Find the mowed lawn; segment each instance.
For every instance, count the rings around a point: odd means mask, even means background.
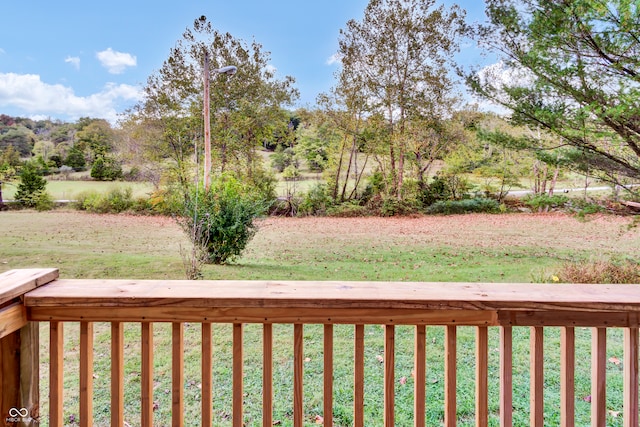
[[[623,259],[636,256],[640,247],[640,230],[629,228],[630,218],[597,215],[584,222],[563,214],[511,214],[489,215],[436,216],[407,218],[269,218],[260,221],[260,229],[242,257],[233,265],[204,267],[205,279],[250,279],[534,282],[549,280],[566,261]],[[171,218],[122,215],[96,215],[73,211],[56,210],[51,212],[17,211],[0,212],[0,271],[32,267],[58,267],[63,278],[93,278],[184,279],[182,252],[190,247],[182,231]],[[353,354],[353,326],[336,324],[334,335],[335,353],[334,426],[352,426]],[[293,344],[292,325],[274,325],[274,423],[291,427]],[[304,325],[304,401],[305,425],[313,426],[322,415],[322,325]],[[367,426],[382,426],[383,327],[368,324],[365,331],[365,418]],[[214,426],[231,426],[231,325],[214,325]],[[154,401],[156,405],[154,426],[171,426],[171,328],[169,324],[154,325]],[[413,328],[398,327],[396,338],[396,426],[412,425]],[[261,425],[261,325],[245,326],[245,426]],[[474,426],[474,328],[458,327],[458,426]],[[427,425],[440,425],[443,417],[443,327],[427,327]],[[109,426],[109,396],[110,326],[100,323],[95,325],[94,358],[94,426]],[[200,324],[185,324],[185,425],[199,425],[200,404]],[[139,425],[140,397],[140,325],[125,324],[125,420],[131,425]],[[529,328],[514,328],[514,425],[528,425]],[[559,425],[559,328],[545,328],[545,417],[550,425]],[[78,425],[78,359],[79,335],[77,323],[65,324],[65,425]],[[577,329],[576,386],[577,425],[589,425],[590,363],[590,329]],[[609,418],[606,425],[621,426],[621,366],[609,362],[607,369]],[[490,330],[490,425],[498,425],[498,404],[499,340],[497,327]],[[41,425],[48,426],[48,324],[41,323]],[[622,330],[609,329],[608,360],[622,360]]]
[[[564,262],[593,259],[620,260],[635,255],[640,247],[639,229],[629,229],[630,218],[611,216],[597,216],[584,221],[562,214],[505,214],[493,215],[426,216],[411,218],[270,218],[259,220],[259,231],[242,256],[229,266],[204,266],[204,279],[369,280],[400,281],[446,281],[537,282],[550,278]],[[121,215],[97,215],[74,211],[56,210],[51,212],[17,211],[0,212],[0,272],[16,268],[57,267],[64,278],[184,278],[183,256],[190,246],[183,232],[173,219],[164,217]]]

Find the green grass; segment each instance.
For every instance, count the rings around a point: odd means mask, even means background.
[[[401,219],[358,218],[267,219],[236,265],[205,267],[205,279],[396,280],[531,282],[552,274],[564,261],[597,258],[624,258],[637,252],[638,231],[625,231],[629,220],[615,217],[597,217],[585,223],[560,215],[471,215]],[[97,215],[59,210],[50,212],[16,211],[0,212],[0,271],[30,267],[59,267],[63,278],[184,278],[179,247],[188,245],[179,227],[171,219],[122,215]],[[292,425],[293,326],[274,325],[274,419],[284,426]],[[353,355],[353,326],[335,325],[335,359],[334,419],[337,426],[352,425]],[[214,324],[214,413],[216,426],[231,426],[231,325]],[[382,426],[382,391],[383,365],[377,358],[383,355],[383,328],[374,325],[365,327],[365,372],[366,426]],[[305,325],[304,369],[305,417],[307,425],[314,425],[316,415],[322,415],[322,325]],[[262,339],[260,325],[245,325],[245,420],[247,427],[261,424]],[[413,383],[412,377],[413,328],[396,327],[396,426],[412,425]],[[427,327],[427,426],[441,424],[444,398],[443,367],[444,335],[442,327]],[[155,426],[171,425],[170,324],[158,324],[154,326],[155,348]],[[458,333],[458,426],[474,426],[474,328],[460,327]],[[198,425],[200,418],[200,325],[188,323],[185,327],[185,425]],[[109,401],[110,325],[99,323],[95,330],[94,425],[109,426]],[[514,425],[529,425],[529,328],[514,328]],[[139,324],[125,324],[125,419],[132,425],[139,424],[140,358]],[[545,415],[548,425],[559,425],[559,329],[545,328]],[[69,426],[78,416],[78,324],[65,324],[65,418]],[[589,405],[584,399],[590,395],[590,329],[578,328],[576,387],[577,425],[589,425]],[[490,426],[498,426],[498,329],[490,329]],[[608,363],[608,409],[615,412],[622,409],[621,365]],[[48,324],[41,324],[41,414],[47,414]],[[607,357],[622,359],[621,330],[610,329]],[[608,417],[608,426],[623,425],[620,417]],[[40,425],[49,425],[44,416]]]
[[[50,193],[54,200],[74,200],[80,193],[89,192],[107,193],[110,189],[117,188],[131,188],[133,193],[134,198],[147,196],[153,191],[153,187],[150,183],[138,182],[115,182],[93,181],[75,181],[49,180],[46,187],[46,191]],[[10,183],[3,183],[2,190],[2,195],[4,200],[12,200],[17,189],[18,181]]]

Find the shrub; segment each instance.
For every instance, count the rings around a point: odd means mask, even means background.
[[[186,201],[182,215],[178,221],[194,245],[206,248],[207,262],[217,264],[228,263],[241,254],[257,230],[254,220],[265,213],[269,202],[258,197],[236,179],[229,176],[223,176],[212,183],[210,190],[206,191],[201,189],[192,191]]]
[[[136,202],[133,200],[131,187],[123,189],[118,187],[112,189],[105,194],[103,194],[93,191],[81,192],[76,198],[75,207],[80,210],[85,210],[94,213],[120,213],[131,209]]]
[[[123,177],[123,171],[121,166],[114,158],[106,156],[98,155],[92,166],[90,174],[92,178],[104,181],[113,181]]]
[[[354,201],[351,201],[330,207],[327,211],[327,216],[338,217],[358,217],[367,216],[369,212],[366,206],[363,206]]]
[[[530,208],[539,212],[548,211],[553,208],[563,208],[568,201],[568,197],[563,195],[556,195],[550,196],[546,194],[536,194],[538,195],[531,196],[524,199],[524,203]]]
[[[631,261],[618,262],[606,261],[583,261],[581,262],[567,263],[562,266],[560,271],[557,275],[559,281],[567,283],[608,284],[635,284],[640,283],[640,263]]]
[[[333,201],[331,197],[328,193],[327,185],[322,183],[312,186],[304,196],[298,207],[298,215],[304,216],[311,215],[325,215],[330,207],[333,205]]]
[[[453,214],[476,213],[497,213],[501,211],[501,206],[496,200],[483,198],[474,198],[455,201],[440,201],[433,204],[426,209],[426,213],[431,214]]]

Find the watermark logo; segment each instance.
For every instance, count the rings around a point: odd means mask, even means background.
[[[29,417],[29,412],[27,408],[20,408],[12,407],[9,411],[9,417],[4,420],[8,423],[26,422],[31,421],[31,417]]]

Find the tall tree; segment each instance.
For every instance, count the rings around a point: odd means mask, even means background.
[[[133,117],[138,124],[145,122],[157,129],[166,152],[174,152],[170,157],[183,162],[185,153],[193,153],[194,144],[201,144],[203,133],[203,71],[205,55],[209,57],[211,77],[210,99],[211,111],[211,133],[214,138],[213,156],[216,171],[232,170],[241,162],[245,167],[244,172],[250,176],[253,169],[259,167],[255,154],[256,148],[260,146],[264,137],[272,131],[273,120],[286,120],[279,107],[292,103],[298,95],[293,78],[289,77],[279,80],[269,62],[269,54],[255,41],[249,45],[227,33],[222,33],[214,29],[206,17],[202,16],[194,22],[193,28],[188,28],[171,52],[169,57],[158,72],[150,77],[145,88],[146,98],[137,108]],[[215,74],[216,69],[232,64],[237,67],[237,75]],[[185,120],[189,121],[189,126],[183,126]]]
[[[501,54],[503,62],[482,72],[472,71],[466,77],[475,93],[502,105],[513,112],[512,118],[516,121],[560,138],[559,146],[564,147],[564,157],[571,160],[572,165],[585,172],[600,171],[600,177],[615,183],[640,178],[640,11],[636,2],[624,0],[517,0],[487,0],[489,23],[476,28],[481,41]],[[540,139],[527,137],[513,143],[537,150],[550,148],[543,142],[550,139],[546,136]]]
[[[365,107],[368,114],[380,114],[386,121],[387,146],[391,192],[401,198],[405,169],[405,160],[410,151],[409,142],[411,132],[408,125],[412,118],[419,118],[430,121],[440,119],[448,113],[455,100],[452,90],[453,85],[449,71],[452,56],[458,49],[458,40],[464,24],[464,13],[457,5],[448,9],[443,6],[435,7],[435,0],[371,0],[365,10],[362,21],[351,20],[340,34],[339,52],[343,65],[339,77],[339,88],[344,96],[355,96],[352,106]]]

